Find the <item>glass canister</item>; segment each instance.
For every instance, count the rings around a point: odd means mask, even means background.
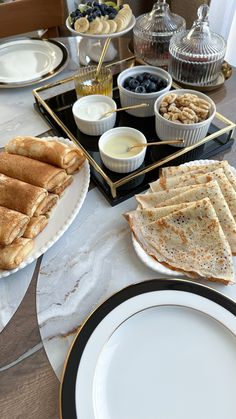
[[[168,66],[169,56],[169,45],[171,37],[178,32],[184,31],[186,27],[185,19],[177,15],[170,12],[169,6],[166,2],[166,0],[160,0],[155,3],[151,12],[143,14],[137,18],[135,26],[133,30],[134,36],[134,49],[135,55],[149,64],[162,67]]]
[[[209,10],[209,6],[203,4],[198,9],[198,18],[194,23],[191,29],[175,35],[172,38],[170,44],[170,53],[169,70],[174,80],[193,86],[203,86],[214,83],[219,75],[224,57],[226,52],[226,43],[223,37],[210,30],[208,18]]]

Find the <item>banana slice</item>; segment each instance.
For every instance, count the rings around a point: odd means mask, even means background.
[[[106,34],[110,33],[110,25],[108,21],[109,20],[103,20],[102,23],[103,26],[101,34],[102,32],[102,34]]]
[[[108,22],[110,26],[110,30],[109,33],[115,33],[117,30],[117,23],[113,20],[109,19],[111,20],[106,21]]]
[[[103,29],[103,23],[97,16],[91,23],[90,21],[89,27],[89,31],[88,29],[87,33],[94,34],[101,34]]]
[[[82,17],[78,19],[77,19],[74,24],[74,28],[77,32],[84,33],[89,29],[89,22],[86,17]]]

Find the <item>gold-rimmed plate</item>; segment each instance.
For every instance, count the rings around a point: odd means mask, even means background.
[[[24,38],[20,39],[17,39],[0,44],[0,88],[14,88],[27,86],[35,84],[50,78],[54,76],[64,69],[68,61],[68,52],[66,47],[62,43],[53,40],[30,38]]]
[[[225,417],[233,419],[235,414],[234,397],[234,390],[236,382],[236,360],[235,356],[236,342],[236,303],[208,287],[179,279],[157,279],[132,285],[116,293],[95,310],[83,325],[73,343],[66,363],[61,386],[61,419],[140,419],[173,418],[190,419],[208,418],[221,419]]]

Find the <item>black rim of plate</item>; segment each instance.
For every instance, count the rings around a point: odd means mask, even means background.
[[[27,40],[34,41],[40,41],[46,43],[50,43],[55,45],[60,49],[62,53],[62,57],[61,61],[55,69],[34,80],[29,81],[25,82],[11,82],[13,83],[0,82],[0,87],[4,87],[8,88],[15,87],[22,87],[29,86],[34,84],[39,83],[44,80],[48,79],[54,76],[64,69],[67,63],[69,58],[68,50],[64,44],[58,41],[50,39],[30,38],[23,38],[15,41],[20,41],[18,42]],[[13,42],[9,40],[8,40],[7,42]]]
[[[75,391],[77,373],[81,358],[87,343],[90,337],[98,325],[112,310],[125,301],[130,299],[138,295],[156,291],[166,290],[183,291],[198,295],[206,298],[220,305],[236,316],[236,305],[234,301],[217,291],[207,286],[180,279],[155,279],[142,282],[126,287],[110,297],[93,312],[84,323],[75,338],[70,349],[65,365],[60,390],[60,415],[61,419],[85,419],[83,418],[78,418],[76,414]]]

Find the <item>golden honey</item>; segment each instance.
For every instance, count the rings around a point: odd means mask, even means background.
[[[113,83],[111,70],[103,66],[97,79],[95,79],[96,71],[96,66],[91,66],[89,67],[81,68],[75,76],[74,79],[77,98],[84,96],[98,94],[104,95],[112,97],[112,93]]]

